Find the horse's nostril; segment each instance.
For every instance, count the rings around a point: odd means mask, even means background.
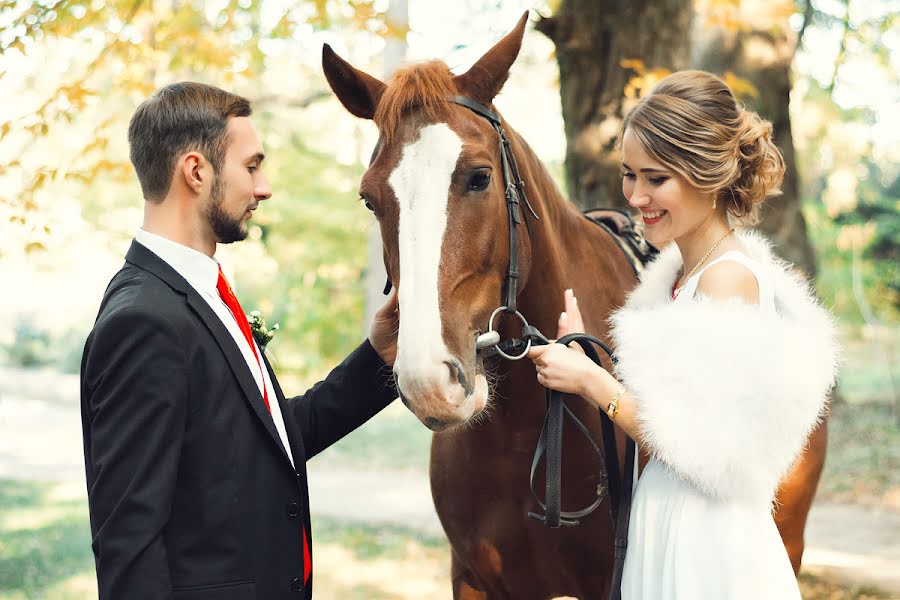
[[[463,387],[466,396],[473,394],[473,386],[469,384],[468,380],[460,363],[457,360],[453,359],[449,361],[445,361],[445,363],[448,367],[452,379],[456,381]]]

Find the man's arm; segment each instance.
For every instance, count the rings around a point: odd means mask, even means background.
[[[170,514],[186,417],[188,382],[183,346],[176,327],[164,319],[129,307],[119,311],[98,323],[86,346],[82,364],[82,407],[90,513],[100,599],[168,598],[172,594],[168,563],[162,533]]]
[[[391,367],[385,364],[368,339],[358,347],[322,381],[316,384],[304,395],[288,399],[288,404],[301,430],[308,460],[361,425],[381,410],[398,396],[391,379]]]

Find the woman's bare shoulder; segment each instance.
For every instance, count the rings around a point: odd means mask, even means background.
[[[743,264],[735,260],[723,260],[704,270],[698,281],[696,293],[715,300],[721,300],[738,299],[751,304],[759,304],[759,284],[756,276],[753,271]]]

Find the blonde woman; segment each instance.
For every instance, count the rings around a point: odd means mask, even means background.
[[[579,352],[556,344],[530,350],[541,384],[594,401],[652,457],[636,485],[622,588],[625,600],[800,599],[798,585],[771,513],[775,491],[820,417],[836,373],[837,354],[833,320],[816,302],[807,283],[776,257],[760,235],[737,227],[754,221],[759,204],[778,191],[784,171],[783,158],[771,139],[772,125],[739,105],[725,83],[709,73],[688,70],[668,76],[626,116],[621,132],[623,191],[630,204],[642,213],[646,238],[663,249],[611,322],[618,362],[613,375],[600,368]],[[560,318],[560,333],[583,330],[576,299],[566,292],[566,311]]]

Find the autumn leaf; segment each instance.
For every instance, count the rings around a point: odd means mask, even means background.
[[[726,71],[722,77],[723,81],[729,86],[735,96],[742,99],[747,98],[757,98],[760,93],[750,80],[738,76],[730,71]]]

